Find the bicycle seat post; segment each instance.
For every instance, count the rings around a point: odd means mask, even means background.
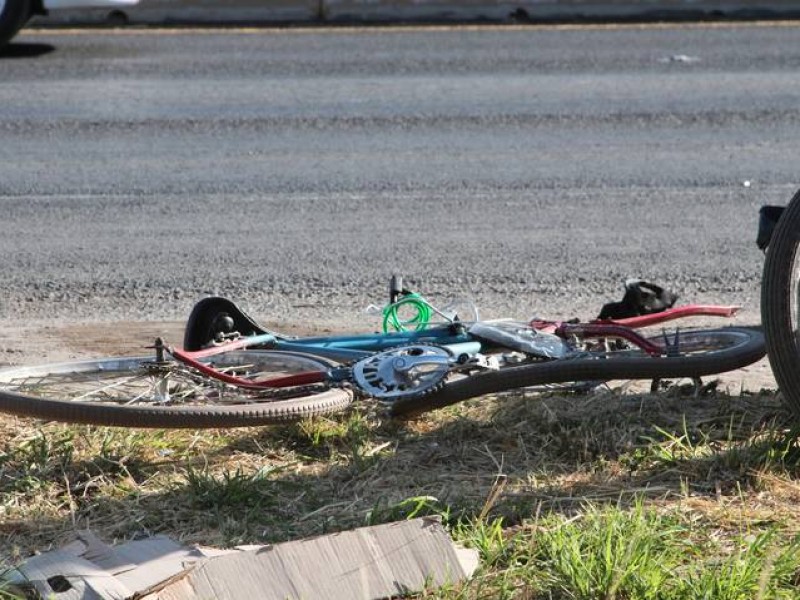
[[[403,292],[403,280],[402,276],[398,275],[392,275],[390,282],[390,287],[389,291],[390,299],[390,305],[396,303]]]

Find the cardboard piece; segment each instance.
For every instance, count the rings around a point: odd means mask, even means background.
[[[242,598],[284,599],[289,598],[323,598],[333,600],[385,598],[421,590],[427,585],[437,586],[458,581],[471,574],[477,564],[474,551],[467,551],[468,560],[462,562],[449,536],[437,519],[416,519],[349,531],[221,556],[198,563],[193,570],[148,598],[154,600],[187,600],[191,598],[237,599]]]
[[[124,600],[132,595],[132,592],[121,583],[111,574],[93,563],[64,550],[56,550],[33,557],[17,570],[31,583],[42,598],[57,598],[61,600]]]
[[[127,599],[142,593],[163,581],[189,568],[205,555],[197,549],[184,547],[165,536],[156,536],[116,546],[107,545],[89,531],[78,531],[76,535],[76,540],[57,550],[40,554],[29,559],[18,568],[23,580],[32,585],[43,598],[53,597],[62,600]]]
[[[223,550],[185,547],[162,535],[114,546],[105,544],[90,532],[79,532],[75,541],[60,549],[32,557],[18,569],[44,598],[53,597],[62,600],[123,600],[134,599],[161,600],[187,600],[195,598],[232,599],[251,598],[284,600],[290,598],[341,600],[387,598],[459,581],[472,574],[478,564],[477,551],[456,547],[437,518],[421,518],[266,546],[249,546],[244,549]]]

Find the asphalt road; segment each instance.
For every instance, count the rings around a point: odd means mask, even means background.
[[[757,320],[762,256],[754,245],[758,206],[789,201],[800,180],[800,27],[782,25],[718,27],[278,31],[27,32],[0,60],[0,322],[182,319],[196,300],[210,293],[226,295],[272,321],[375,327],[361,309],[384,299],[389,274],[397,271],[437,301],[466,292],[491,316],[592,317],[603,302],[620,298],[622,279],[637,275],[675,289],[685,301],[745,303],[745,319]]]

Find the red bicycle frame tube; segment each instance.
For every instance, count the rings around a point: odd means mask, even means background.
[[[262,335],[242,337],[234,340],[229,340],[217,345],[210,346],[201,350],[193,351],[179,351],[184,356],[196,359],[208,357],[229,351],[242,349],[253,346],[273,347],[277,338],[270,334],[262,334]]]
[[[742,307],[736,306],[702,305],[686,305],[665,310],[661,312],[622,319],[595,320],[591,323],[604,324],[612,324],[636,328],[649,326],[689,316],[710,316],[731,317],[737,313]]]
[[[531,327],[538,330],[556,334],[562,337],[574,336],[599,338],[611,337],[624,339],[640,348],[650,355],[659,356],[663,354],[665,349],[640,335],[633,329],[654,325],[689,316],[710,316],[731,317],[742,307],[734,306],[706,305],[686,305],[651,314],[622,319],[596,320],[589,323],[577,323],[551,322],[535,320],[530,323]]]
[[[657,356],[664,354],[664,348],[648,340],[632,329],[623,326],[600,323],[580,323],[576,324],[562,323],[556,327],[555,333],[560,337],[567,338],[574,335],[582,338],[591,337],[603,338],[607,337],[624,339],[640,348],[650,355]]]
[[[213,378],[235,386],[252,389],[279,388],[313,384],[325,382],[328,373],[322,371],[309,371],[262,381],[254,381],[222,372],[201,362],[196,359],[205,358],[233,350],[237,350],[261,343],[254,337],[236,340],[223,344],[194,352],[190,352],[171,348],[165,348],[171,355],[181,362]]]

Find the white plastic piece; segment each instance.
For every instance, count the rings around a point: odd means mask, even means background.
[[[485,340],[506,348],[545,358],[557,359],[562,358],[567,354],[569,348],[565,341],[556,335],[538,331],[532,328],[526,323],[511,321],[476,322],[468,329],[469,333],[479,339]]]

